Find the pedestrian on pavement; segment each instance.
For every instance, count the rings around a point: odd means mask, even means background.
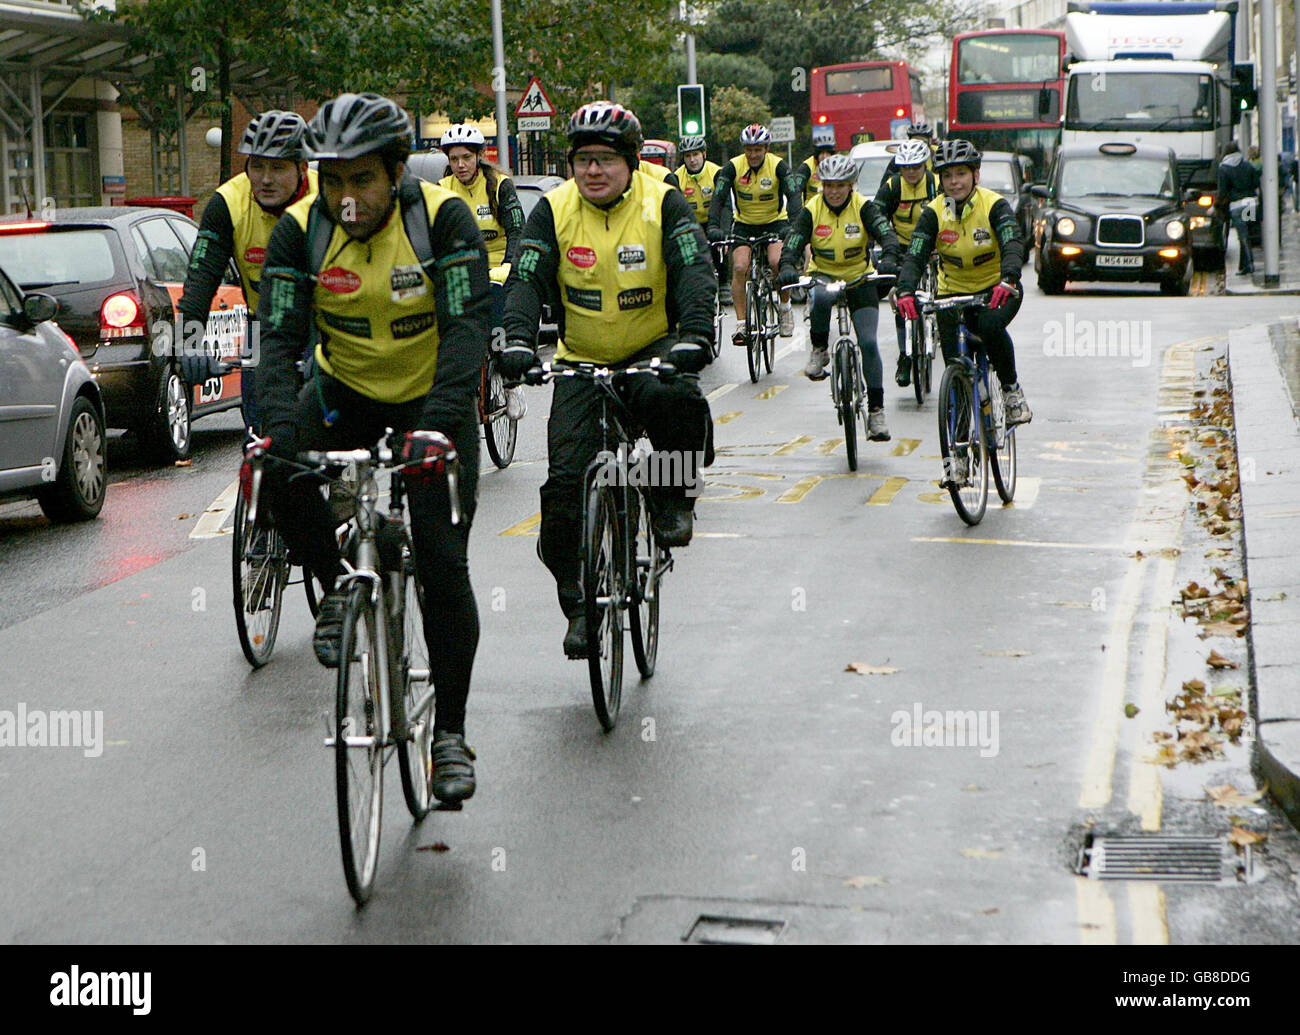
[[[1260,182],[1260,171],[1244,159],[1237,142],[1229,142],[1226,154],[1219,167],[1216,196],[1216,206],[1222,215],[1226,214],[1238,236],[1240,253],[1238,273],[1243,276],[1253,273],[1253,258],[1250,247],[1247,223],[1247,209],[1257,206],[1257,194]]]
[[[1298,186],[1296,172],[1296,153],[1292,151],[1280,151],[1278,156],[1279,170],[1279,199],[1280,207],[1287,190],[1291,192],[1293,211],[1300,212],[1300,190]]]

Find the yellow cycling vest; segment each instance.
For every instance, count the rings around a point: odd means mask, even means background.
[[[818,175],[818,163],[815,156],[810,156],[802,163],[809,169],[809,175],[804,187],[804,197],[806,202],[821,191],[821,182]]]
[[[313,292],[313,311],[322,342],[316,347],[316,360],[323,370],[359,393],[383,403],[403,403],[427,394],[435,376],[439,344],[433,283],[422,268],[404,229],[400,206],[395,206],[386,224],[365,242],[353,241],[339,225],[334,227]],[[440,207],[455,196],[440,186],[420,181],[431,227]],[[287,210],[306,233],[311,199],[305,198]]]
[[[493,217],[485,176],[481,170],[469,188],[462,184],[453,173],[440,180],[438,185],[461,197],[466,203],[475,217],[487,248],[489,268],[504,264],[507,241],[503,226]],[[506,174],[499,174],[503,180],[509,178]]]
[[[256,313],[262,268],[269,236],[281,216],[269,213],[259,205],[253,197],[251,181],[246,173],[240,173],[217,188],[216,192],[222,196],[228,209],[233,229],[233,256],[240,274],[243,290],[250,313]],[[310,205],[318,193],[318,180],[316,170],[307,169],[308,183],[307,192],[299,201]]]
[[[811,199],[806,207],[812,219],[810,241],[811,257],[809,272],[822,273],[837,279],[851,281],[871,271],[869,239],[863,208],[868,204],[867,199],[855,190],[851,192],[845,206],[838,215],[832,211],[821,193]]]
[[[914,187],[899,175],[900,189],[900,200],[891,220],[894,229],[899,239],[901,248],[905,250],[910,243],[913,231],[921,213],[931,200],[942,195],[936,174],[927,171],[925,175]],[[927,192],[927,179],[932,182],[934,190]],[[927,199],[927,193],[931,193],[931,198]]]
[[[974,293],[986,290],[1000,281],[1001,248],[991,222],[991,208],[1001,197],[996,192],[977,186],[962,208],[959,219],[949,218],[946,211],[946,198],[941,195],[928,205],[939,218],[935,249],[940,257],[939,290],[940,295]]]
[[[684,163],[675,171],[682,193],[693,206],[697,219],[702,227],[708,223],[708,210],[713,197],[716,175],[721,167],[716,163],[706,160],[698,174],[691,174]]]
[[[746,156],[742,154],[730,160],[735,176],[733,189],[736,197],[736,221],[747,225],[756,226],[771,224],[781,219],[784,198],[776,170],[780,159],[769,151],[757,171],[751,171]]]
[[[645,175],[634,175],[629,191],[612,210],[602,210],[583,200],[573,179],[547,194],[553,216],[558,255],[557,281],[565,315],[565,330],[555,358],[606,364],[620,362],[667,334],[667,269],[663,253],[662,204],[672,186]]]
[[[639,171],[648,175],[661,182],[665,182],[669,171],[665,166],[661,166],[656,163],[641,159],[639,163]]]

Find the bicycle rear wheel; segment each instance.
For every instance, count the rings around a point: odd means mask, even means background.
[[[764,368],[769,375],[773,369],[774,362],[775,342],[778,332],[780,315],[777,301],[778,295],[769,285],[764,292],[766,303],[766,323],[762,355]]]
[[[928,378],[925,363],[926,358],[924,348],[923,333],[919,321],[907,320],[905,324],[906,344],[910,359],[912,384],[916,401],[920,405],[928,391],[928,384],[924,383]]]
[[[340,666],[338,670],[334,738],[337,808],[344,874],[350,893],[358,905],[364,905],[372,892],[378,857],[382,808],[384,735],[380,701],[379,667],[384,651],[378,640],[377,621],[368,586],[363,583],[354,585],[347,599],[341,638]]]
[[[279,534],[272,528],[254,528],[249,521],[245,501],[241,492],[237,495],[232,536],[232,576],[233,602],[238,636],[245,657],[254,668],[260,668],[269,661],[274,646],[281,614],[283,590],[288,581],[289,569],[287,550]]]
[[[588,492],[583,563],[583,591],[587,627],[589,675],[595,711],[605,732],[612,730],[617,720],[621,697],[623,646],[622,608],[624,594],[622,545],[614,494],[610,489],[595,487]]]
[[[637,508],[636,523],[629,521],[629,527],[635,527],[634,556],[635,566],[632,605],[629,609],[629,620],[634,658],[642,678],[650,678],[654,673],[658,649],[661,579],[665,554],[653,535],[647,498],[638,492],[630,492],[629,503]]]
[[[498,469],[504,469],[512,462],[517,440],[517,423],[508,416],[504,380],[490,355],[484,362],[480,388],[480,402],[485,442],[489,455]]]
[[[420,821],[432,806],[432,787],[433,701],[429,658],[423,625],[423,603],[409,543],[403,550],[403,582],[404,590],[403,621],[404,639],[400,670],[401,682],[392,685],[400,688],[408,735],[398,754],[399,767],[405,802],[414,820]]]
[[[955,363],[946,367],[941,379],[938,403],[939,436],[947,487],[956,511],[965,523],[975,526],[982,518],[987,504],[988,486],[988,461],[981,420],[968,371],[963,365]]]
[[[715,295],[714,332],[714,338],[711,350],[713,358],[717,359],[721,352],[725,309],[720,300],[720,296]]]
[[[746,344],[748,368],[751,383],[756,383],[761,373],[759,353],[762,349],[766,331],[764,325],[765,308],[762,303],[762,298],[752,278],[746,282],[746,291],[747,339]]]
[[[836,384],[835,388],[840,419],[845,435],[845,447],[849,470],[857,471],[856,411],[854,394],[855,382],[852,360],[849,349],[857,347],[851,342],[846,344],[842,341],[836,343],[834,354],[834,369],[833,374]]]

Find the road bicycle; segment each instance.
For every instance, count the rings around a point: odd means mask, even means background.
[[[478,398],[479,420],[483,427],[485,444],[488,454],[498,469],[509,467],[515,453],[518,421],[509,417],[507,402],[507,388],[498,366],[498,351],[490,347],[485,353],[481,370]]]
[[[939,433],[945,484],[959,517],[970,526],[980,523],[987,505],[990,469],[1000,498],[1006,503],[1013,501],[1017,476],[1015,428],[1006,424],[1004,403],[1000,387],[993,389],[987,353],[982,341],[968,331],[965,314],[970,307],[987,305],[990,292],[937,298],[917,292],[916,299],[920,314],[933,314],[946,309],[958,309],[957,356],[945,367],[939,387],[938,410]]]
[[[865,418],[866,386],[863,370],[861,350],[858,344],[847,295],[850,289],[866,283],[895,282],[895,275],[871,273],[849,282],[836,280],[824,283],[824,288],[829,295],[836,314],[839,335],[829,349],[831,395],[838,422],[844,429],[846,455],[850,471],[857,471],[857,421]],[[815,278],[802,278],[791,286],[805,289],[809,295],[809,316],[811,311]]]
[[[911,365],[911,382],[918,405],[922,405],[926,396],[931,393],[933,356],[940,350],[937,319],[933,313],[923,314],[920,321],[904,321],[906,351]],[[933,298],[937,291],[937,260],[933,255],[918,285],[918,292]]]
[[[751,248],[751,258],[746,283],[746,346],[750,383],[756,383],[764,369],[770,374],[774,366],[775,341],[779,333],[779,297],[772,273],[768,266],[766,252],[768,245],[783,239],[777,234],[764,234],[753,238],[731,236],[720,242],[729,247],[743,246]]]
[[[585,471],[580,575],[588,636],[588,668],[594,706],[600,724],[607,733],[615,727],[621,702],[625,616],[637,667],[643,680],[653,676],[659,644],[660,611],[663,577],[675,566],[670,550],[660,545],[652,530],[650,497],[645,483],[657,479],[644,473],[653,462],[655,471],[672,470],[672,465],[654,461],[656,455],[619,394],[618,387],[632,377],[655,376],[665,379],[696,376],[676,373],[675,365],[656,358],[645,363],[617,370],[586,363],[547,363],[531,369],[525,377],[529,384],[539,385],[560,377],[575,378],[595,385],[600,393],[602,447]],[[699,475],[678,467],[681,478]]]
[[[337,674],[334,717],[324,744],[334,752],[337,813],[344,872],[349,891],[359,907],[371,896],[378,860],[382,810],[384,766],[396,753],[407,808],[417,822],[432,809],[434,693],[424,633],[423,606],[405,511],[404,463],[396,456],[402,440],[389,429],[376,446],[364,449],[299,453],[291,479],[327,480],[333,490],[355,502],[344,537],[345,573],[335,587],[346,595]],[[453,524],[459,524],[458,461],[453,450],[443,459]],[[378,475],[390,471],[387,511],[381,513]],[[254,517],[258,492],[250,494]],[[350,472],[352,488],[344,479]]]
[[[722,301],[722,291],[718,290],[713,298],[715,302],[713,323],[714,327],[714,337],[711,350],[713,358],[717,359],[721,352],[721,345],[723,338],[723,325],[728,307]],[[720,267],[725,270],[726,242],[719,242],[710,244],[715,260],[714,265],[716,269]]]

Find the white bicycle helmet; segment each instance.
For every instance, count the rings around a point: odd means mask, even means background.
[[[850,157],[837,154],[832,154],[821,161],[818,166],[818,176],[823,185],[829,182],[855,181],[858,174],[858,164]]]
[[[901,145],[895,153],[894,158],[895,165],[900,168],[924,165],[930,160],[931,152],[929,145],[923,139],[910,139]]]
[[[740,142],[743,146],[764,145],[770,145],[772,140],[771,132],[766,126],[757,123],[746,126],[740,136]]]
[[[463,146],[471,148],[482,149],[485,145],[485,139],[481,131],[476,127],[466,124],[457,124],[449,127],[442,135],[440,141],[440,147],[445,150],[453,146]]]

